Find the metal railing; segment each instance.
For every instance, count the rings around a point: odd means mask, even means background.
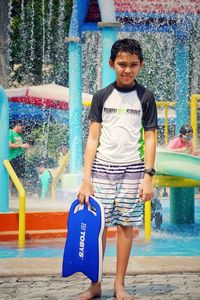
[[[25,229],[26,223],[25,225],[26,209],[26,193],[24,188],[16,174],[9,161],[8,160],[4,160],[3,162],[5,167],[8,172],[10,177],[14,184],[18,192],[19,200],[19,227],[18,246],[20,248],[24,248],[25,246]]]
[[[171,107],[175,107],[176,103],[175,102],[167,101],[157,101],[156,104],[157,107],[163,107],[164,109],[164,133],[165,145],[167,145],[169,141],[169,108]]]

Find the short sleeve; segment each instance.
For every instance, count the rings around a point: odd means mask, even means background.
[[[158,128],[157,115],[157,109],[155,99],[153,93],[149,91],[148,91],[144,93],[143,111],[143,126],[145,131],[154,130]]]
[[[11,130],[9,130],[9,142],[14,143],[13,131]]]
[[[93,97],[91,106],[89,114],[89,118],[92,122],[93,121],[100,123],[102,122],[102,107],[103,107],[100,95],[98,94],[100,93],[95,93]]]

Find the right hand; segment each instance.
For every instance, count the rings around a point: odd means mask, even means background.
[[[94,195],[94,193],[91,181],[84,181],[83,179],[83,182],[77,195],[78,199],[81,205],[82,204],[86,203],[88,206],[89,202],[89,197],[90,195]]]
[[[22,144],[22,148],[27,149],[28,149],[32,146],[30,144],[26,143],[24,144]]]

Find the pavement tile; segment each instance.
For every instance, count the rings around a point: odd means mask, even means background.
[[[70,277],[64,278],[58,275],[52,276],[26,276],[0,277],[0,300],[10,300],[12,299],[21,300],[33,299],[36,300],[74,300],[76,295],[83,291],[88,287],[89,281],[85,276],[77,274]],[[179,273],[175,274],[165,274],[133,275],[135,276],[128,275],[126,278],[126,285],[128,292],[134,295],[134,299],[149,300],[200,300],[200,290],[198,278],[200,278],[200,273]],[[113,300],[113,290],[114,276],[108,275],[104,275],[102,281],[103,295],[101,299],[104,300]]]

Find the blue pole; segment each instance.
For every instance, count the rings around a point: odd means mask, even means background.
[[[176,32],[176,116],[177,114],[176,123],[176,134],[178,134],[181,126],[186,123],[188,123],[189,114],[188,110],[189,90],[189,32],[188,27],[189,25],[185,22],[188,20],[182,20],[181,25],[180,23]]]
[[[82,142],[82,51],[81,44],[78,37],[71,37],[66,40],[70,43],[68,48],[69,50],[69,147],[70,151],[69,156],[69,173],[74,174],[79,174],[82,170],[83,163],[82,162],[82,147],[83,149]]]
[[[109,65],[110,51],[113,44],[116,41],[117,37],[118,27],[120,27],[120,23],[118,22],[99,22],[98,25],[101,29],[102,33],[102,79],[102,87],[104,87],[116,80],[115,72],[111,69]]]
[[[176,134],[178,135],[181,127],[183,124],[188,123],[189,115],[188,109],[189,93],[189,37],[190,21],[186,18],[179,20],[177,29],[176,34],[176,94]],[[170,188],[170,220],[172,224],[189,224],[194,223],[194,188]]]
[[[0,179],[1,183],[0,202],[0,211],[3,212],[8,212],[9,210],[8,192],[9,190],[9,178],[8,173],[5,168],[3,162],[6,159],[8,159],[9,151],[8,143],[9,137],[8,138],[9,128],[9,106],[7,97],[2,87],[0,85],[0,129],[1,127],[0,134],[0,143],[1,147],[0,154]]]

